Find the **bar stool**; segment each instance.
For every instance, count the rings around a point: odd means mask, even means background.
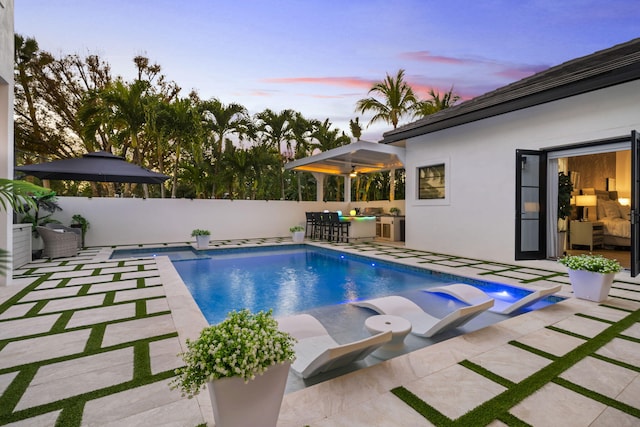
[[[306,214],[305,237],[314,237],[314,217],[312,212],[306,212]]]
[[[331,214],[323,211],[320,215],[320,239],[325,239],[331,241],[332,237],[331,220]]]
[[[339,215],[335,212],[329,214],[329,232],[331,241],[339,242],[343,242],[348,241],[349,230],[350,222],[344,221],[346,222],[340,221]]]
[[[312,212],[313,220],[313,225],[312,238],[317,239],[322,239],[324,236],[324,228],[322,222],[322,213],[320,212]]]

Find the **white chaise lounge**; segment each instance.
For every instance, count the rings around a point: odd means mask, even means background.
[[[475,304],[459,308],[442,318],[435,317],[427,313],[419,306],[412,301],[404,297],[394,295],[362,301],[353,302],[352,304],[361,307],[368,308],[375,311],[380,314],[394,315],[410,320],[412,327],[411,333],[423,337],[430,337],[447,330],[455,328],[463,325],[493,305],[493,299],[491,299]]]
[[[296,358],[291,367],[295,373],[305,379],[313,376],[363,359],[372,352],[392,339],[392,332],[388,331],[347,344],[339,344],[332,338],[322,324],[314,317],[308,314],[301,314],[277,319],[280,330],[288,332],[298,340],[294,347]]]
[[[453,284],[444,286],[422,289],[427,292],[447,294],[455,298],[468,304],[478,304],[492,298],[480,289],[476,287],[466,284]],[[544,298],[560,291],[562,286],[561,284],[550,288],[533,291],[526,296],[514,302],[503,301],[495,298],[493,307],[488,310],[502,314],[510,314],[518,310],[534,304]]]

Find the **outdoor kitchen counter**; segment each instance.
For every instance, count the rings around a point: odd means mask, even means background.
[[[339,220],[345,221],[350,223],[349,230],[349,241],[358,240],[373,240],[376,236],[376,216],[356,215],[352,216],[341,216]]]

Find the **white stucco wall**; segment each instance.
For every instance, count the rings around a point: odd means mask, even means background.
[[[14,0],[0,0],[0,178],[13,178],[13,76],[14,38]],[[11,217],[4,210],[0,210],[0,248],[11,250],[13,241]],[[7,284],[12,280],[9,276],[0,276],[0,286]]]
[[[515,149],[540,149],[630,134],[631,130],[640,128],[640,81],[637,81],[502,115],[407,140],[406,239],[407,247],[491,260],[512,261],[514,257],[515,233]],[[448,161],[446,177],[449,182],[449,204],[441,206],[425,206],[416,201],[416,168],[442,161]]]
[[[346,213],[352,207],[363,207],[370,206],[365,202],[348,204],[341,202],[302,202],[280,201],[230,200],[217,199],[213,200],[113,198],[60,197],[58,201],[63,210],[55,212],[53,218],[68,226],[74,214],[80,214],[91,223],[85,241],[86,246],[99,246],[125,244],[177,242],[193,240],[190,235],[194,228],[209,229],[213,240],[289,236],[289,227],[296,225],[305,225],[306,211],[341,210]],[[390,206],[405,207],[401,201],[391,202],[370,202],[371,206],[382,207],[387,213]]]

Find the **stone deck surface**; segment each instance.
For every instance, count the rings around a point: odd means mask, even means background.
[[[45,426],[62,425],[80,411],[83,426],[195,426],[202,423],[214,424],[208,393],[189,400],[167,387],[187,338],[195,338],[206,322],[168,258],[109,260],[112,248],[89,248],[74,258],[36,261],[13,272],[13,285],[0,289],[0,425],[21,426]],[[471,278],[533,288],[562,284],[564,301],[392,359],[285,395],[278,426],[437,426],[390,392],[397,387],[404,387],[442,415],[454,421],[554,363],[640,310],[640,280],[630,278],[628,272],[618,274],[608,301],[597,303],[573,298],[565,270],[554,262],[498,263],[420,251],[376,243],[334,244],[314,242],[313,244]],[[640,325],[635,323],[540,387],[538,391],[512,406],[509,412],[514,418],[534,426],[640,426]],[[286,244],[283,239],[255,239],[229,242],[211,242],[212,248]],[[468,361],[507,381],[495,381],[468,368]],[[491,426],[506,425],[496,419]]]

